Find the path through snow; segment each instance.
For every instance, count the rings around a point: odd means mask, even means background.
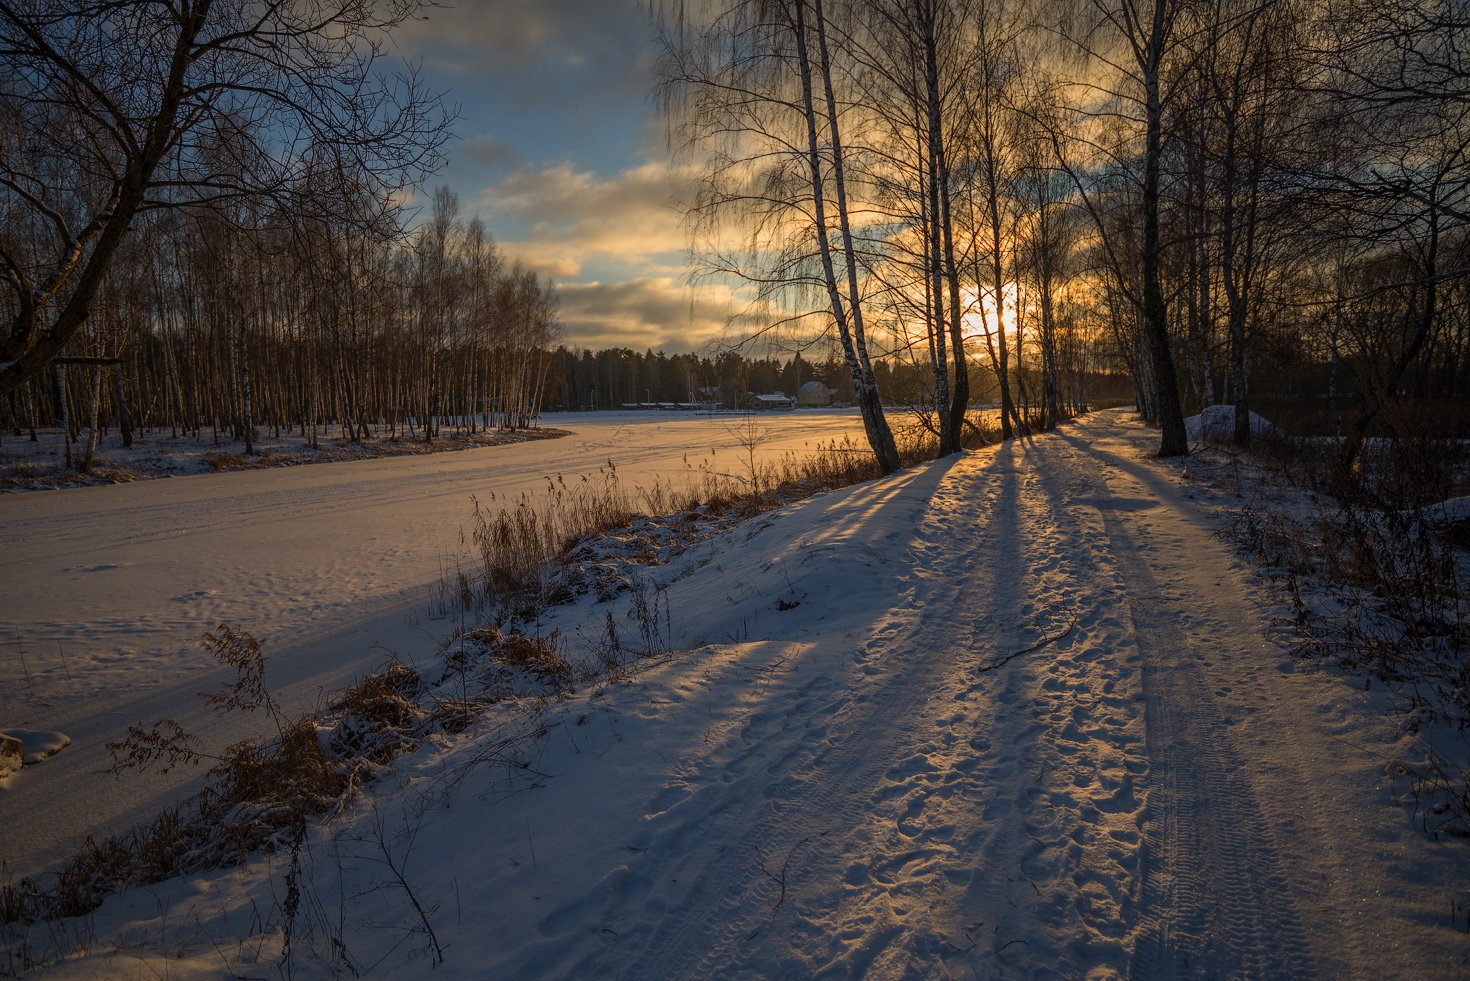
[[[364,815],[315,839],[300,882],[328,918],[294,937],[298,973],[324,973],[335,956],[397,975],[434,973],[409,906],[385,888],[366,842],[386,840],[430,914],[450,971],[470,976],[537,977],[1464,977],[1470,946],[1448,917],[1468,870],[1464,845],[1422,839],[1389,794],[1382,761],[1395,752],[1391,721],[1373,716],[1351,682],[1295,662],[1247,576],[1214,533],[1212,510],[1171,465],[1147,458],[1154,436],[1110,412],[1044,436],[970,454],[785,508],[690,551],[665,572],[675,647],[693,648],[619,685],[550,708],[531,788],[506,796],[503,772],[465,766],[482,743],[425,751]],[[124,963],[97,951],[130,942],[126,963],[185,973],[248,969],[280,957],[279,933],[259,916],[280,893],[287,860],[269,856],[240,871],[116,898],[97,915],[102,941],[59,975]],[[596,634],[607,608],[587,601],[547,619],[573,641]],[[163,944],[164,923],[190,925]]]
[[[499,965],[515,976],[841,976],[1430,977],[1462,974],[1468,949],[1447,918],[1464,847],[1420,840],[1388,797],[1380,759],[1347,749],[1341,738],[1391,754],[1386,721],[1362,715],[1363,701],[1344,681],[1303,671],[1279,645],[1280,637],[1186,483],[1147,455],[1152,436],[1111,416],[944,463],[863,490],[776,521],[750,548],[765,566],[731,565],[720,582],[762,595],[765,644],[729,654],[784,678],[724,717],[725,736],[673,768],[627,830],[628,852],[587,885],[541,898],[547,914],[497,939],[512,953]],[[699,573],[673,586],[670,603],[681,621],[729,622],[704,579]],[[799,626],[772,627],[770,582],[812,608]],[[1058,641],[999,665],[1009,655],[1062,633]]]

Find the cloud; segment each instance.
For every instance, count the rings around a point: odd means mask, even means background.
[[[394,36],[397,46],[405,55],[432,60],[435,67],[456,75],[487,78],[524,76],[527,72],[558,69],[576,74],[596,67],[604,85],[634,86],[641,92],[647,89],[648,42],[651,32],[646,14],[635,0],[462,0],[454,5],[434,8],[399,27]]]
[[[682,203],[693,193],[695,170],[657,163],[646,163],[606,178],[563,163],[550,167],[524,166],[478,195],[473,210],[482,210],[510,257],[557,282],[567,343],[592,348],[611,346],[687,351],[736,342],[789,319],[790,312],[778,312],[751,298],[751,288],[713,278],[687,286],[690,266]],[[799,327],[783,326],[768,338],[811,329],[811,321]],[[507,235],[509,226],[520,229],[518,235]]]
[[[401,54],[422,61],[430,79],[460,104],[468,138],[454,147],[445,177],[460,192],[466,214],[481,214],[508,256],[558,283],[568,344],[691,350],[724,333],[730,310],[744,309],[727,287],[683,285],[689,264],[682,206],[694,189],[689,171],[650,161],[663,156],[663,122],[649,100],[656,50],[647,7],[639,0],[449,0],[453,6],[429,9],[394,35]]]
[[[693,188],[690,172],[661,163],[647,162],[606,177],[567,163],[546,166],[524,165],[476,195],[467,210],[483,214],[507,255],[557,283],[566,344],[589,348],[618,347],[663,349],[672,352],[699,350],[725,335],[731,315],[749,305],[734,289],[716,282],[685,286],[689,264],[682,203]]]
[[[518,235],[504,246],[529,266],[565,279],[582,276],[589,266],[647,273],[683,267],[688,241],[682,225],[682,204],[692,189],[686,173],[662,164],[646,163],[605,179],[567,163],[544,168],[524,167],[477,195],[476,205],[485,211],[492,228],[518,227]]]
[[[728,289],[717,285],[688,286],[668,277],[641,277],[617,282],[572,283],[560,286],[561,316],[568,344],[591,348],[620,347],[661,349],[672,353],[702,349],[725,335],[729,315],[738,300]]]
[[[501,172],[523,166],[524,160],[521,151],[510,142],[487,135],[481,135],[464,140],[453,149],[455,153],[471,161],[480,167],[492,172]]]

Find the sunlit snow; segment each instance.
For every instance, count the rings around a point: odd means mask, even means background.
[[[106,901],[53,976],[262,974],[519,977],[1453,976],[1464,962],[1464,937],[1449,927],[1449,899],[1468,879],[1464,849],[1414,834],[1383,770],[1402,739],[1349,679],[1303,669],[1274,610],[1217,535],[1223,504],[1150,455],[1155,437],[1116,412],[786,506],[702,542],[647,575],[667,622],[662,652],[636,671],[536,709],[503,706],[459,737],[424,744],[351,812],[312,831],[299,855],[255,855],[242,868],[134,890]],[[432,460],[394,461],[403,476],[370,485],[320,474],[308,490],[222,488],[178,507],[182,515],[234,510],[183,541],[202,549],[213,534],[296,577],[269,589],[242,571],[196,602],[249,611],[297,692],[396,651],[426,660],[440,622],[399,630],[419,599],[385,602],[402,579],[367,589],[373,547],[409,569],[403,554],[452,537],[456,505],[416,496],[442,480],[462,496],[471,478]],[[609,617],[633,630],[629,596],[602,603],[592,592],[531,625],[575,649],[598,643]],[[120,672],[140,693],[109,698],[75,687],[121,726],[145,709],[179,709],[202,679],[153,685],[152,667]],[[665,428],[632,427],[581,437],[586,457],[617,451],[661,467],[679,456]],[[266,507],[273,492],[310,510],[300,526],[343,535],[343,557],[304,561],[320,543],[293,549]],[[336,589],[351,602],[313,635],[296,627],[297,602],[323,602]],[[58,694],[18,700],[28,711],[66,712],[59,666],[44,679]],[[164,507],[136,535],[161,557],[167,539]],[[525,769],[497,764],[509,731],[519,732]],[[189,591],[176,581],[154,591],[156,609]],[[288,884],[301,901],[294,920],[284,913]],[[118,541],[120,570],[131,569],[146,574]]]

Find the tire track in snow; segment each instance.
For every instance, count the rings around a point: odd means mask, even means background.
[[[1137,857],[1144,807],[1134,785],[1145,769],[1137,658],[1112,656],[1131,643],[1131,627],[1115,608],[1116,590],[1095,583],[1110,543],[1098,517],[1075,514],[1034,471],[1048,467],[1049,455],[1015,443],[955,465],[949,479],[964,483],[932,503],[911,546],[919,581],[875,627],[848,686],[820,677],[799,690],[789,712],[764,711],[743,732],[751,747],[727,765],[724,784],[671,795],[653,805],[658,820],[680,821],[657,852],[600,884],[552,928],[602,916],[609,933],[622,929],[616,914],[656,901],[663,922],[646,933],[619,932],[617,947],[579,959],[568,973],[683,976],[945,973],[974,976],[1126,972],[1136,916]],[[1077,634],[996,669],[995,661],[1065,624],[1064,606],[1079,617]],[[702,868],[679,868],[679,843],[728,836],[715,860]],[[686,883],[678,894],[653,897],[656,882],[675,875]]]
[[[1391,947],[1364,927],[1385,919],[1379,868],[1337,883],[1340,860],[1314,854],[1326,842],[1376,867],[1370,838],[1334,833],[1361,800],[1319,786],[1320,772],[1277,750],[1283,734],[1298,748],[1313,722],[1292,715],[1311,698],[1278,698],[1274,668],[1284,665],[1259,629],[1257,602],[1214,561],[1229,562],[1206,521],[1164,470],[1135,458],[1133,433],[1084,422],[1057,435],[1017,441],[955,462],[925,507],[904,506],[881,481],[852,494],[820,547],[797,542],[798,561],[842,562],[854,584],[876,573],[870,614],[841,621],[851,641],[818,631],[724,651],[701,652],[715,671],[747,671],[771,692],[738,699],[704,750],[694,747],[639,810],[647,816],[610,873],[558,903],[533,954],[510,962],[507,974],[551,963],[553,976],[694,977],[1386,977],[1412,963],[1414,976],[1450,976],[1460,961]],[[1065,626],[1064,610],[1078,617],[1073,633],[988,671],[989,666]],[[790,555],[778,534],[763,549]],[[885,533],[907,521],[913,536]]]
[[[1311,948],[1273,842],[1242,761],[1232,748],[1227,723],[1194,662],[1200,657],[1176,628],[1182,612],[1164,593],[1121,515],[1160,504],[1116,497],[1104,480],[1093,480],[1096,497],[1091,503],[1102,515],[1142,659],[1150,768],[1147,797],[1150,816],[1143,848],[1141,921],[1129,974],[1136,978],[1217,977],[1310,977],[1316,974]],[[1074,473],[1096,472],[1096,468],[1058,440],[1054,445],[1071,459]],[[1090,448],[1087,454],[1107,460],[1104,452]]]
[[[700,772],[675,775],[647,805],[647,831],[629,845],[637,853],[545,919],[537,952],[565,976],[678,977],[745,976],[1309,976],[1313,961],[1251,786],[1230,746],[1222,711],[1191,664],[1199,649],[1180,644],[1180,616],[1209,596],[1171,597],[1160,587],[1130,524],[1168,504],[1149,492],[1126,498],[1108,488],[1093,456],[1048,435],[996,448],[949,465],[942,489],[912,515],[912,537],[844,543],[846,562],[912,566],[912,575],[836,669],[796,662],[778,697],[758,700],[739,735]],[[860,520],[893,528],[892,497],[877,483]],[[1065,627],[1067,609],[1078,618],[1073,633],[992,671],[997,660]],[[805,558],[832,562],[829,550],[816,549]],[[1227,624],[1206,636],[1230,642]],[[820,637],[828,651],[848,642]]]

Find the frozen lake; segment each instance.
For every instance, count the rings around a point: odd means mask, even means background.
[[[574,431],[570,437],[469,451],[144,481],[127,484],[0,496],[0,728],[54,729],[72,735],[74,746],[40,766],[21,772],[0,795],[0,857],[12,875],[23,875],[70,852],[87,834],[140,820],[188,784],[191,774],[116,779],[96,774],[110,762],[104,744],[125,734],[127,725],[171,716],[215,746],[247,734],[236,720],[215,720],[192,697],[217,686],[218,670],[197,644],[201,633],[224,621],[255,634],[272,660],[268,680],[297,709],[397,654],[407,662],[430,651],[451,625],[428,617],[430,589],[462,552],[461,531],[468,532],[471,496],[507,498],[543,494],[548,475],[572,478],[614,461],[625,486],[677,481],[705,459],[716,471],[746,472],[745,417],[653,412],[548,414],[542,424]],[[806,452],[845,436],[865,446],[856,410],[817,410],[757,416],[761,458]]]

